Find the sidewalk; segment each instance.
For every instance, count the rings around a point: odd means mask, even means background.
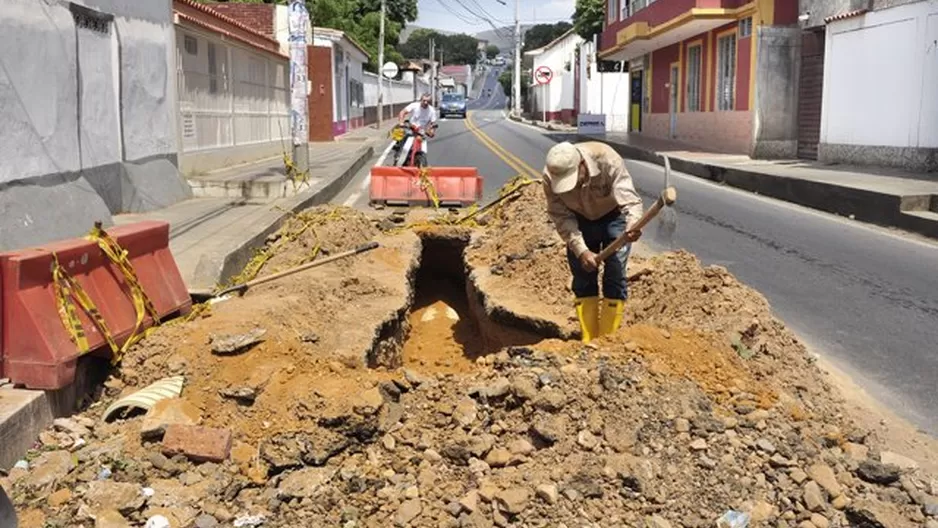
[[[674,170],[777,199],[879,225],[903,229],[933,238],[938,238],[938,174],[907,172],[889,168],[830,165],[804,160],[757,160],[744,155],[709,152],[680,142],[644,137],[638,134],[612,132],[601,136],[575,136],[580,140],[599,140],[610,144],[624,157],[663,165],[662,153],[667,155]],[[550,124],[512,117],[517,120],[549,130],[576,134],[576,128],[564,125]]]
[[[310,144],[310,180],[295,187],[286,177],[282,160],[277,158],[189,178],[196,197],[164,209],[148,213],[121,215],[114,218],[115,223],[122,224],[148,219],[170,221],[170,247],[182,275],[191,293],[203,294],[240,272],[256,250],[263,246],[267,237],[279,228],[288,213],[327,202],[336,196],[373,155],[386,139],[386,131],[379,133],[374,125],[351,132],[333,142]]]

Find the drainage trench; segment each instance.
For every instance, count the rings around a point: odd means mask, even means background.
[[[420,263],[413,280],[413,301],[408,310],[401,314],[402,320],[397,325],[399,349],[398,364],[431,371],[458,372],[475,368],[476,358],[497,352],[507,346],[532,345],[544,338],[532,332],[512,327],[492,320],[485,312],[481,295],[469,279],[464,253],[470,237],[466,234],[435,232],[421,233],[421,254]]]

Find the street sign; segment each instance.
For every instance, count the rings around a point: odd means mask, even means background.
[[[537,83],[541,85],[545,85],[549,83],[552,79],[553,75],[552,71],[549,67],[545,66],[541,66],[536,69],[534,76]]]
[[[385,77],[390,78],[394,78],[398,75],[399,71],[398,65],[396,63],[389,61],[384,64],[382,68],[382,73]]]

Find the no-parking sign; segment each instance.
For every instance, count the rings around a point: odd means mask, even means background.
[[[539,66],[535,71],[534,76],[537,83],[541,85],[545,85],[549,83],[552,79],[553,75],[552,71],[549,67],[545,66]]]

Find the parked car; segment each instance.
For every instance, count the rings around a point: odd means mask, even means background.
[[[455,93],[447,93],[442,95],[442,98],[440,108],[440,117],[446,117],[450,115],[458,115],[465,119],[467,115],[466,97],[461,94]]]

